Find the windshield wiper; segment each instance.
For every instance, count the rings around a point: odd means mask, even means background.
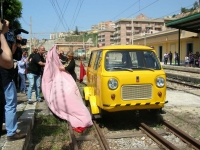
[[[117,67],[113,67],[109,68],[106,69],[110,70],[113,70],[118,69],[130,71],[132,72],[133,70],[130,68]]]
[[[154,69],[145,67],[139,66],[138,66],[134,68],[141,69],[145,69],[153,71],[156,71]],[[132,67],[132,69],[133,69],[133,68]]]

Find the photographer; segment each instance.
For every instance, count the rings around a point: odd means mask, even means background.
[[[4,27],[1,29],[0,36],[0,43],[1,47],[0,52],[0,67],[2,67],[8,69],[12,68],[13,67],[12,54],[10,49],[5,38],[4,33],[8,31],[9,22],[6,20],[4,20],[4,25],[3,23],[1,27]],[[4,92],[2,81],[2,79],[0,75],[0,98],[1,96],[0,103],[0,138],[1,136],[2,127],[4,115],[4,107],[5,103]]]
[[[14,74],[13,61],[12,64],[12,68],[10,67],[12,69],[5,69],[1,67],[0,68],[0,75],[1,75],[4,92],[5,98],[5,121],[7,133],[7,140],[11,141],[20,139],[26,137],[26,134],[20,134],[16,132],[17,128],[18,128],[17,121],[16,113],[17,103],[17,94],[15,84],[13,80],[14,78]],[[16,46],[15,42],[9,40],[16,37],[7,36],[10,34],[5,34],[6,39],[9,46],[12,51],[12,53],[15,53],[16,51],[17,46]]]

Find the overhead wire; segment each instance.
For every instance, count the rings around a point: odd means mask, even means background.
[[[26,24],[29,26],[31,25],[27,23],[23,17],[22,18],[22,19],[25,23]]]
[[[55,33],[58,28],[60,24],[59,18],[54,29]],[[65,7],[66,1],[65,1],[62,9]]]
[[[71,29],[72,28],[72,24],[74,23],[72,23],[75,17],[76,11],[77,11],[80,0],[79,0],[77,4],[74,12],[73,15],[70,25]]]
[[[158,1],[160,0],[157,0],[153,2],[146,6],[141,9],[139,9],[139,10],[128,17],[126,18],[129,18],[135,14],[141,11],[142,10],[146,9],[147,8],[152,5]]]
[[[64,24],[63,23],[62,19],[60,18],[62,17],[60,17],[54,2],[52,1],[54,0],[50,1],[52,0],[49,0],[51,3],[59,19],[63,26],[66,31],[67,31],[67,30]]]
[[[63,10],[65,8],[64,12],[62,14],[62,18],[64,18],[64,15],[68,7],[70,0],[69,0],[66,6],[67,7],[63,6]],[[54,31],[56,31],[60,24],[59,20],[58,19],[58,24],[54,29]],[[65,0],[65,2],[66,2],[66,1]],[[69,31],[69,28],[68,29]]]
[[[60,14],[61,19],[63,19],[65,23],[69,30],[69,27],[64,17],[63,16],[62,10],[61,9],[57,1],[57,0],[56,1],[56,3],[60,11],[61,15]],[[66,2],[66,1],[65,0],[65,2]]]
[[[77,14],[72,26],[73,27],[79,14],[81,8],[84,0],[82,0],[82,2],[81,3]]]
[[[111,20],[113,20],[125,12],[129,9],[140,1],[141,0],[136,1],[134,4],[133,4],[120,13]]]

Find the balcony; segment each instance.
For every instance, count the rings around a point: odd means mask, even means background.
[[[113,38],[115,39],[114,40],[120,39],[120,37],[118,36]]]
[[[119,25],[115,25],[115,28],[119,28],[121,26]]]
[[[162,25],[155,25],[155,28],[162,28]]]
[[[126,33],[132,33],[132,30],[126,30]]]
[[[146,28],[153,28],[154,25],[145,25]]]
[[[132,25],[130,24],[126,24],[126,27],[132,27]]]
[[[134,27],[141,27],[141,24],[134,24]]]

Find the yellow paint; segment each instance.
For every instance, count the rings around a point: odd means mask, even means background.
[[[100,113],[100,109],[102,109],[111,112],[130,110],[151,109],[158,109],[164,107],[166,96],[166,75],[160,64],[159,59],[158,62],[158,66],[160,65],[160,69],[152,69],[148,70],[144,69],[133,69],[132,71],[128,70],[106,70],[106,54],[109,52],[115,51],[117,56],[115,57],[120,57],[117,52],[121,52],[130,51],[132,54],[134,50],[140,51],[144,51],[148,53],[153,52],[157,58],[155,50],[151,48],[146,46],[130,45],[115,45],[113,46],[109,46],[97,48],[91,52],[91,57],[87,69],[87,87],[84,88],[85,95],[85,99],[89,101],[91,106],[92,114],[96,114]],[[143,86],[151,87],[151,97],[143,99],[130,99],[128,100],[122,99],[122,87],[128,87],[133,88],[139,88],[143,89]],[[114,90],[109,89],[108,82],[112,78],[118,80],[118,88]],[[165,83],[164,87],[160,88],[156,86],[156,78],[161,77],[164,79]],[[144,95],[149,92],[142,91],[138,91],[140,97],[144,94]],[[157,92],[163,92],[161,97],[158,96]],[[115,94],[115,99],[112,99],[110,95]],[[114,60],[118,63],[118,59],[112,56]],[[128,90],[124,92],[131,95]],[[102,106],[104,105],[110,105],[110,107]],[[147,59],[144,54],[143,59]],[[155,104],[156,102],[160,102],[160,104]],[[141,103],[141,105],[136,105],[137,103]],[[145,105],[146,103],[150,103],[149,105]],[[130,104],[130,106],[126,106],[126,104]],[[136,80],[139,76],[139,81]],[[120,107],[115,105],[120,104]],[[132,60],[135,58],[131,58],[131,62]]]

